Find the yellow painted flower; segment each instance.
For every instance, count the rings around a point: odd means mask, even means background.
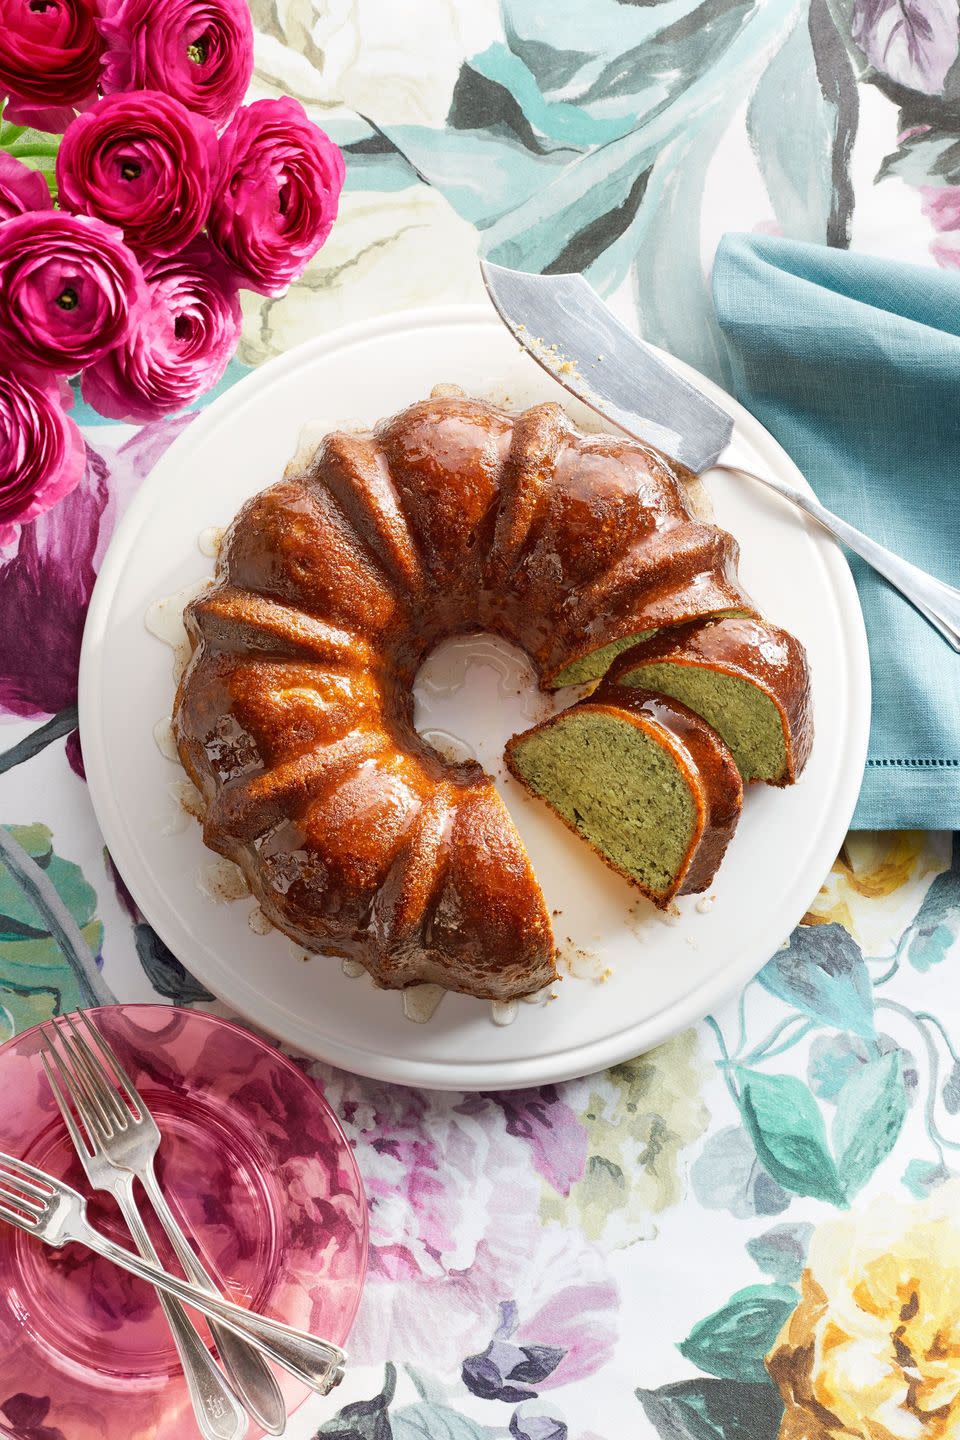
[[[766,1362],[786,1405],[779,1440],[831,1440],[835,1437],[860,1437],[864,1440],[957,1440],[960,1435],[960,1184],[960,1180],[940,1186],[923,1202],[907,1204],[883,1198],[858,1213],[831,1220],[815,1231],[803,1280],[801,1301],[787,1322]]]

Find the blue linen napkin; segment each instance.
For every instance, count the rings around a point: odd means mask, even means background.
[[[714,303],[729,352],[737,397],[783,444],[827,507],[889,548],[953,585],[960,585],[960,275],[766,236],[729,234],[720,243],[713,271]],[[871,657],[873,704],[869,759],[852,827],[867,829],[960,829],[960,656],[859,557],[849,556],[866,620]]]

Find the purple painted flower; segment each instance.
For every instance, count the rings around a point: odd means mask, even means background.
[[[97,359],[123,339],[147,297],[142,270],[118,231],[90,217],[68,215],[58,211],[37,211],[16,216],[0,225],[0,349],[16,362],[70,374]]]
[[[218,128],[228,123],[244,96],[253,71],[253,27],[247,0],[121,0],[108,7],[100,26],[107,43],[102,80],[103,93],[145,89],[160,90],[212,121]]]
[[[156,90],[108,96],[74,120],[65,133],[57,155],[56,170],[60,207],[93,216],[122,228],[126,243],[138,254],[156,258],[174,254],[195,237],[207,218],[218,160],[216,131],[209,120],[191,113],[177,100]]]
[[[48,511],[78,485],[85,466],[84,444],[78,428],[65,414],[65,405],[73,400],[66,386],[61,389],[51,376],[22,369],[16,373],[0,370],[0,553],[11,546],[20,532],[20,527]]]
[[[515,1301],[518,1323],[512,1344],[539,1354],[563,1352],[555,1368],[536,1388],[588,1376],[609,1357],[616,1337],[617,1292],[602,1253],[577,1232],[557,1224],[543,1225],[540,1213],[543,1185],[530,1163],[527,1142],[507,1132],[500,1105],[482,1096],[462,1097],[381,1085],[314,1064],[308,1072],[319,1078],[358,1153],[370,1207],[370,1254],[367,1284],[349,1346],[359,1363],[373,1363],[387,1353],[397,1362],[422,1363],[426,1354],[437,1372],[456,1373],[467,1356],[480,1356],[489,1344],[504,1302]]]
[[[851,22],[851,36],[867,59],[879,72],[900,85],[923,94],[933,95],[942,93],[947,75],[958,55],[958,8],[956,0],[854,0]]]
[[[500,1320],[491,1342],[482,1353],[467,1357],[462,1366],[461,1375],[464,1384],[471,1393],[481,1398],[515,1403],[536,1395],[538,1386],[551,1375],[563,1358],[564,1350],[552,1346],[534,1345],[520,1346],[512,1340],[518,1325],[517,1303],[509,1301],[499,1305]]]
[[[571,1107],[561,1099],[556,1086],[545,1086],[538,1089],[495,1094],[490,1097],[501,1107],[505,1115],[508,1134],[518,1136],[528,1143],[536,1169],[560,1195],[569,1195],[572,1184],[583,1177],[588,1153],[588,1138],[586,1130]]]
[[[328,136],[310,121],[300,103],[288,97],[275,100],[261,100],[240,110],[221,138],[221,168],[208,224],[210,237],[246,287],[265,295],[279,294],[300,274],[326,239],[335,220],[345,172],[342,154]]]
[[[98,29],[96,0],[0,0],[0,98],[7,97],[3,119],[53,132],[62,132],[76,111],[95,100],[99,78],[103,41]]]
[[[146,427],[117,450],[96,451],[87,445],[87,467],[78,485],[53,509],[23,528],[16,553],[0,562],[0,711],[21,718],[39,718],[61,712],[76,703],[79,653],[86,611],[96,574],[114,526],[146,474],[193,416]],[[75,741],[67,747],[74,769],[78,768],[79,751]],[[24,632],[30,635],[30,645],[22,643]]]
[[[152,301],[125,341],[83,373],[83,397],[101,413],[112,418],[139,421],[155,420],[183,408],[213,387],[221,377],[239,341],[242,315],[232,275],[220,259],[202,239],[178,255],[144,267]]]
[[[568,1440],[568,1427],[564,1421],[536,1411],[529,1405],[519,1406],[510,1419],[509,1432],[514,1440]]]
[[[46,181],[40,172],[32,170],[8,153],[0,150],[0,222],[29,211],[49,210],[53,208],[53,201]]]

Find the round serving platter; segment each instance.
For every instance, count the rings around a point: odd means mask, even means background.
[[[417,725],[440,747],[473,753],[495,777],[526,844],[553,915],[563,978],[539,1003],[501,1009],[449,993],[424,1023],[435,997],[382,992],[329,957],[306,957],[276,931],[266,933],[252,898],[225,899],[235,888],[202,843],[199,826],[182,811],[183,773],[158,743],[174,694],[172,652],[144,623],[151,606],[211,576],[210,527],[226,526],[244,500],[278,478],[306,435],[376,422],[445,382],[513,409],[556,398],[585,429],[601,424],[521,350],[488,309],[451,307],[399,314],[342,330],[286,353],[244,379],[190,424],[153,470],[114,534],[90,606],[81,660],[80,724],[90,794],[112,856],[146,917],[186,967],[236,1011],[303,1051],[359,1073],[410,1085],[469,1090],[536,1085],[584,1074],[640,1053],[708,1012],[761,968],[800,919],[832,864],[855,808],[871,718],[868,652],[856,589],[839,548],[785,502],[727,473],[708,473],[702,486],[715,518],[740,540],[742,581],[761,609],[804,641],[812,667],[816,734],[813,756],[799,784],[791,790],[751,787],[739,829],[708,896],[681,899],[677,914],[663,917],[512,781],[501,763],[505,738],[548,712],[522,656],[489,636],[449,642],[429,659],[417,682]],[[734,416],[731,452],[739,463],[807,489],[794,463],[757,421],[709,381],[672,362]]]

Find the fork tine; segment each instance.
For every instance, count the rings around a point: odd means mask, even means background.
[[[39,1217],[35,1220],[0,1203],[0,1217],[12,1225],[22,1230],[35,1230],[39,1222]]]
[[[95,1117],[104,1136],[108,1138],[119,1128],[122,1117],[115,1103],[112,1099],[106,1077],[97,1073],[96,1062],[83,1053],[83,1043],[79,1036],[75,1038],[68,1031],[69,1018],[64,1016],[64,1023],[58,1023],[56,1027],[62,1049],[69,1061],[75,1080],[88,1100],[88,1108]]]
[[[81,1009],[76,1012],[86,1030],[94,1039],[96,1043],[111,1065],[117,1078],[125,1089],[128,1097],[138,1112],[142,1112],[144,1108],[141,1098],[131,1078],[120,1062],[115,1052],[101,1031],[93,1023],[85,1010]]]
[[[51,1022],[44,1029],[44,1037],[63,1077],[67,1091],[88,1134],[91,1144],[97,1149],[113,1132],[112,1124],[89,1083],[83,1068],[70,1047],[69,1039],[56,1024]]]
[[[19,1180],[26,1182],[26,1176],[41,1185],[39,1192],[46,1200],[60,1188],[61,1182],[55,1180],[42,1170],[25,1161],[0,1150],[0,1171],[6,1170]]]
[[[16,1187],[11,1184],[4,1184],[5,1177],[0,1177],[0,1198],[12,1206],[20,1209],[31,1216],[40,1219],[47,1209],[46,1204],[40,1202],[23,1193]]]
[[[78,1053],[83,1056],[86,1068],[98,1090],[104,1103],[108,1105],[115,1127],[125,1128],[131,1118],[129,1109],[125,1104],[116,1084],[100,1058],[91,1047],[84,1035],[80,1033],[72,1015],[65,1015],[64,1020],[71,1033],[71,1039]]]
[[[45,1048],[41,1053],[41,1062],[62,1117],[66,1125],[75,1148],[80,1155],[96,1153],[99,1147],[98,1138],[91,1132],[91,1128],[79,1104],[77,1109],[85,1123],[86,1133],[82,1132],[76,1122],[69,1104],[65,1098],[49,1064],[47,1056],[51,1056],[68,1092],[77,1104],[69,1076],[65,1070],[59,1055],[49,1044],[44,1036]]]

